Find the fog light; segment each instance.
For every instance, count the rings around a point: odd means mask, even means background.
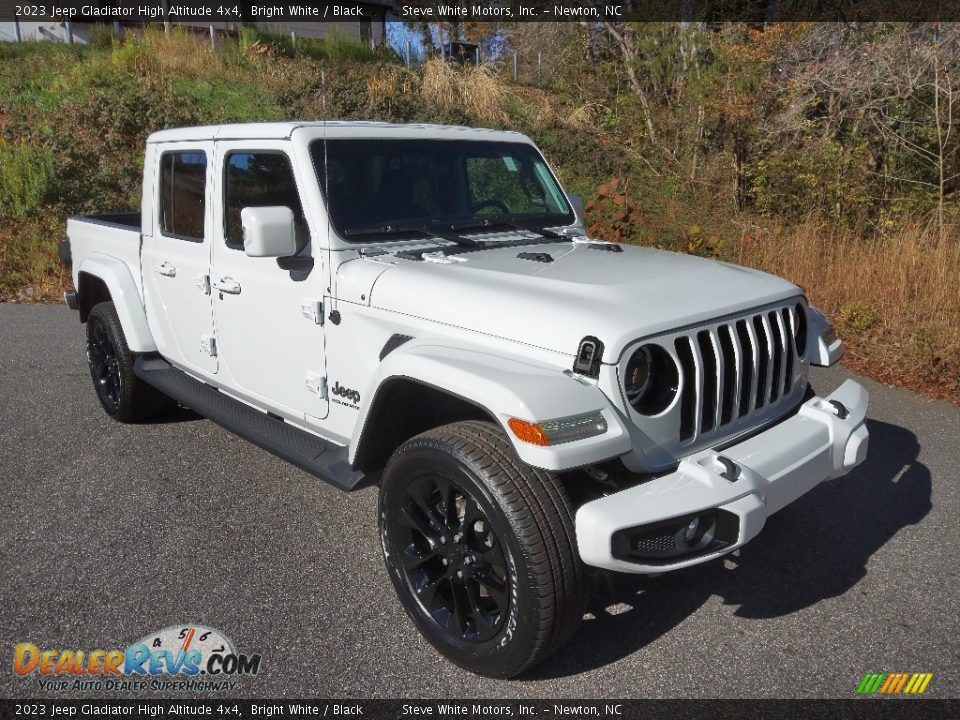
[[[611,551],[614,558],[647,565],[670,564],[690,558],[720,551],[738,541],[740,520],[734,513],[717,508],[703,511],[693,516],[679,517],[642,526],[629,527],[616,531],[611,538]]]

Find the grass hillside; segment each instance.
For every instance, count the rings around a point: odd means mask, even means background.
[[[627,122],[615,122],[589,95],[511,83],[486,69],[450,67],[436,61],[408,70],[393,57],[343,42],[298,46],[296,57],[283,42],[244,35],[212,52],[206,40],[183,33],[149,32],[139,39],[117,44],[108,38],[90,48],[46,43],[0,44],[0,301],[57,301],[71,279],[57,264],[56,247],[68,215],[138,206],[143,142],[149,132],[166,127],[223,122],[286,119],[375,119],[402,122],[422,121],[515,129],[533,136],[556,167],[567,189],[587,197],[591,231],[599,237],[716,257],[777,272],[804,286],[814,302],[830,315],[848,344],[848,364],[883,380],[960,401],[960,245],[954,232],[948,241],[926,223],[910,223],[870,236],[812,220],[788,225],[771,216],[732,215],[715,202],[716,188],[708,179],[692,191],[670,181],[639,153]]]

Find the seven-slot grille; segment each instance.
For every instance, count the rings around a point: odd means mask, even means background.
[[[769,310],[688,333],[675,339],[675,347],[684,379],[681,396],[680,441],[687,442],[744,419],[789,397],[794,387],[794,365],[797,361],[797,349],[794,342],[795,310],[791,306]]]

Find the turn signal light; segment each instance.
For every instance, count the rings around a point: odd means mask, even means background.
[[[508,419],[508,425],[517,438],[528,443],[541,446],[548,446],[550,443],[545,431],[540,424],[527,421],[515,418]]]

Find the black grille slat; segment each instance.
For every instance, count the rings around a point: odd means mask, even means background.
[[[739,414],[742,418],[750,411],[751,403],[750,391],[754,376],[753,359],[753,344],[747,329],[747,321],[740,320],[735,324],[741,350],[742,375],[739,404]]]
[[[766,379],[768,371],[768,354],[769,350],[767,334],[763,324],[761,316],[757,315],[752,320],[754,327],[758,351],[757,384],[755,402],[756,409],[760,409],[765,404],[766,388]]]
[[[716,410],[717,376],[717,365],[715,353],[709,331],[702,331],[697,334],[697,341],[703,369],[703,387],[701,403],[702,407],[700,432],[705,433],[713,430]]]
[[[675,348],[680,362],[683,379],[681,398],[681,410],[680,437],[681,441],[693,438],[695,427],[695,409],[697,401],[696,382],[696,370],[690,338],[682,337],[675,340]]]
[[[783,336],[779,329],[778,314],[774,311],[770,311],[767,316],[770,326],[770,330],[772,337],[773,360],[771,388],[770,391],[770,403],[773,404],[778,398],[780,394],[780,374],[782,369],[783,357]]]
[[[785,335],[785,370],[783,390],[783,395],[786,396],[790,394],[792,388],[794,365],[794,334],[790,317],[790,312],[786,307],[781,311],[783,316]]]
[[[718,328],[718,334],[723,362],[723,372],[724,378],[721,402],[720,425],[725,425],[730,422],[733,416],[734,403],[737,396],[737,378],[738,378],[736,353],[734,347],[734,339],[731,328],[725,324]]]

